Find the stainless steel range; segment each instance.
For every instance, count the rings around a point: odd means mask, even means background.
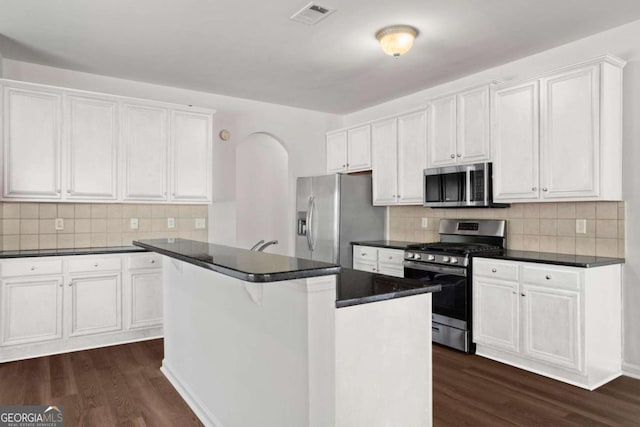
[[[404,255],[404,277],[428,281],[442,286],[442,291],[433,294],[433,331],[433,341],[468,353],[475,353],[475,347],[472,342],[472,288],[471,259],[474,254],[503,251],[506,246],[506,220],[496,220],[440,219],[440,242],[412,245],[407,248]]]

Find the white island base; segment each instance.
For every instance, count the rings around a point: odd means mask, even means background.
[[[336,275],[266,283],[251,283],[171,258],[164,258],[164,314],[165,352],[162,371],[205,425],[219,427],[390,426],[419,427],[432,425],[431,327],[431,293],[423,294],[336,309]]]

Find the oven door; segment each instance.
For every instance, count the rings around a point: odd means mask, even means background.
[[[471,296],[469,282],[467,276],[467,269],[462,267],[452,267],[405,260],[404,265],[404,273],[405,277],[440,285],[442,290],[432,294],[432,338],[433,342],[469,353],[475,352],[471,343],[470,300]]]

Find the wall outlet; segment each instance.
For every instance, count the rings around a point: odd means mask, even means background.
[[[421,217],[421,226],[423,229],[427,229],[428,227],[428,219],[427,217],[423,217],[422,219]]]
[[[59,231],[64,230],[64,219],[62,218],[56,218],[55,221],[55,230]]]
[[[585,219],[576,219],[576,234],[586,234],[587,222],[587,220]]]
[[[195,228],[198,229],[204,229],[206,226],[206,222],[205,218],[196,218],[195,221]]]
[[[168,229],[172,229],[175,228],[175,218],[171,217],[169,218],[167,218],[167,227]]]
[[[138,218],[131,218],[130,221],[130,229],[132,229],[137,230],[139,226],[139,222]]]

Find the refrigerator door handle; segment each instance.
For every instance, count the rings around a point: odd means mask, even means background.
[[[307,239],[309,250],[313,252],[315,248],[315,241],[313,228],[314,226],[315,199],[312,195],[309,199],[309,202],[307,214]]]

